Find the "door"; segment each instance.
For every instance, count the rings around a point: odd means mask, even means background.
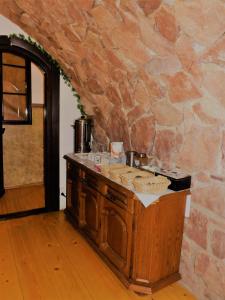
[[[18,75],[15,79],[18,86],[9,86],[7,81],[3,89],[2,70],[4,64],[5,82],[13,66],[19,73],[23,73],[24,66],[21,62],[11,63],[2,60],[2,53],[7,53],[8,59],[10,54],[12,56],[22,57],[26,62],[29,61],[33,63],[41,69],[44,75],[44,96],[45,102],[43,107],[45,116],[44,123],[44,175],[45,197],[44,207],[35,209],[29,209],[26,211],[21,211],[10,213],[0,212],[0,218],[6,218],[17,217],[43,211],[53,211],[59,209],[59,69],[49,59],[46,55],[41,52],[38,48],[19,38],[15,37],[0,36],[0,44],[1,62],[0,77],[1,81],[0,86],[0,113],[1,117],[0,134],[0,195],[4,193],[3,167],[2,146],[2,135],[3,107],[4,109],[4,118],[8,114],[10,121],[16,123],[30,124],[31,120],[31,112],[27,106],[27,84],[24,85],[24,75]],[[14,99],[19,103],[16,109],[7,109],[12,106]],[[21,139],[24,137],[21,134]],[[32,158],[32,151],[30,155]]]
[[[121,272],[128,277],[130,272],[131,249],[132,237],[132,222],[133,218],[132,215],[125,210],[108,200],[104,198],[104,207],[102,212],[101,225],[102,230],[101,233],[100,248],[102,251],[108,258],[119,270]]]

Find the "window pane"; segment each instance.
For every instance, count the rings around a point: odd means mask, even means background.
[[[25,59],[19,56],[13,55],[15,54],[7,53],[3,53],[3,64],[9,64],[21,66],[25,66]]]
[[[26,93],[26,80],[25,69],[21,68],[5,66],[3,66],[3,92],[16,93]]]
[[[25,96],[17,95],[7,95],[3,94],[3,111],[4,121],[20,121],[27,120],[27,113],[26,102],[26,98]]]

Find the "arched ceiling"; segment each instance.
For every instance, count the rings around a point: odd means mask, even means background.
[[[70,0],[66,1],[50,0],[17,0],[13,1],[1,0],[0,5],[1,13],[19,26],[39,42],[61,65],[67,74],[71,76],[73,85],[80,94],[87,113],[95,116],[95,137],[100,144],[109,141],[124,141],[126,149],[134,149],[138,151],[153,152],[164,162],[178,162],[185,167],[189,167],[188,163],[179,154],[181,147],[188,156],[189,150],[189,144],[184,140],[184,136],[188,136],[192,141],[195,128],[202,127],[202,123],[211,121],[219,113],[210,111],[210,97],[224,91],[215,91],[208,83],[217,70],[210,67],[205,63],[216,59],[216,54],[212,46],[215,42],[219,43],[224,29],[224,5],[218,0],[216,9],[210,0],[204,2],[208,9],[204,9],[199,1],[140,0]],[[212,28],[208,31],[204,25],[212,19],[207,12],[211,10],[216,19]],[[204,160],[196,169],[201,169],[211,154],[207,153]],[[207,107],[201,104],[201,99],[207,94]],[[220,99],[222,95],[218,95],[218,109],[224,100]],[[207,138],[214,134],[213,129],[206,133]],[[197,157],[193,156],[191,169],[196,163]],[[198,147],[203,148],[204,142],[198,141]],[[205,68],[207,76],[203,75],[202,68]],[[221,79],[225,82],[225,74]],[[215,155],[218,149],[214,149]]]

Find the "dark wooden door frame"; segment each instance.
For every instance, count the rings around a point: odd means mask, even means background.
[[[44,108],[45,112],[44,131],[44,173],[45,195],[45,208],[41,209],[35,209],[31,211],[14,213],[5,215],[0,215],[0,218],[4,217],[14,217],[23,216],[27,214],[43,212],[44,211],[54,211],[59,210],[59,78],[60,78],[58,69],[53,65],[39,49],[25,41],[15,37],[0,36],[0,49],[6,51],[27,57],[39,67],[43,70],[45,83],[45,99]]]

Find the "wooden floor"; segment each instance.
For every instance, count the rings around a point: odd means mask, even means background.
[[[117,278],[85,241],[65,219],[63,212],[58,212],[32,216],[24,218],[5,221],[0,221],[0,299],[9,300],[33,300],[37,299],[56,300],[140,300],[190,300],[196,299],[187,292],[187,291],[177,284],[172,285],[156,293],[152,296],[139,296],[126,289]]]
[[[0,215],[5,214],[30,210],[32,209],[45,207],[44,196],[44,186],[42,185],[32,185],[30,186],[26,186],[18,188],[8,189],[6,190],[4,195],[0,199]]]

